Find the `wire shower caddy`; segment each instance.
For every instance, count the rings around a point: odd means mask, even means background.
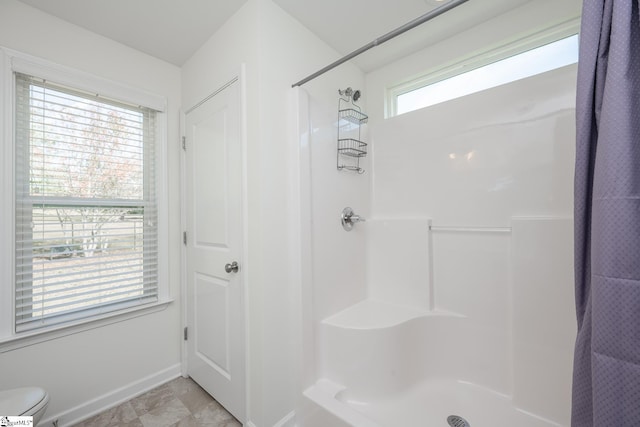
[[[367,144],[361,140],[361,126],[368,122],[368,116],[362,112],[360,107],[356,103],[360,96],[360,91],[349,88],[343,90],[339,90],[338,121],[337,164],[337,169],[354,171],[360,174],[364,173],[364,169],[360,168],[360,158],[367,156]]]

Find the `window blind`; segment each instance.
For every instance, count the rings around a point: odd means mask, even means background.
[[[157,301],[158,297],[158,245],[155,158],[155,111],[144,107],[129,105],[94,94],[89,94],[16,72],[15,216],[15,331],[20,332],[86,318]]]

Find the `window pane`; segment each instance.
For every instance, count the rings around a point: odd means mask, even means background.
[[[129,106],[30,77],[18,74],[16,92],[16,280],[15,320],[17,332],[61,323],[136,305],[157,301],[157,212],[155,196],[154,140],[155,112],[137,106]]]
[[[143,116],[141,112],[129,110],[38,85],[30,85],[31,114],[30,195],[105,198],[141,199],[143,195],[142,179],[143,175]]]
[[[555,69],[578,62],[578,36],[575,35],[485,66],[397,96],[397,114],[401,114],[450,100]]]
[[[43,207],[33,206],[33,230],[32,253],[23,252],[23,256],[17,260],[18,265],[31,262],[31,277],[17,284],[23,288],[29,288],[30,294],[17,298],[20,317],[34,317],[53,314],[145,296],[145,281],[152,279],[148,274],[145,278],[145,241],[143,208],[85,207]],[[146,268],[155,267],[155,263],[149,258]],[[156,236],[145,236],[152,239]]]

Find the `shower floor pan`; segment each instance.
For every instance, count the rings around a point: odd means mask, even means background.
[[[489,336],[491,330],[478,329],[470,319],[460,314],[439,310],[428,310],[396,305],[374,300],[365,300],[323,321],[319,326],[319,380],[304,392],[307,399],[343,422],[344,426],[332,421],[331,427],[394,427],[400,426],[449,427],[448,418],[466,420],[468,427],[562,427],[562,425],[520,409],[511,396],[497,392],[495,387],[488,386],[494,378],[504,374],[505,367],[499,363],[477,363],[480,358],[493,360],[494,350],[485,344],[483,349],[469,344],[477,334]],[[470,379],[483,377],[488,383]],[[306,427],[317,427],[312,423],[302,423]]]
[[[313,402],[344,422],[344,426],[361,427],[394,427],[401,426],[448,427],[447,418],[453,415],[464,418],[470,427],[562,427],[561,425],[526,412],[514,407],[510,398],[483,387],[461,381],[441,380],[424,382],[404,392],[387,398],[367,402],[351,399],[349,390],[327,380],[321,380],[304,392],[305,396]]]

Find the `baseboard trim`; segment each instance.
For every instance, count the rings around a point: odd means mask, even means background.
[[[68,410],[53,415],[45,414],[45,418],[37,425],[40,427],[54,427],[54,423],[58,427],[70,426],[80,422],[108,409],[118,405],[137,396],[161,385],[181,375],[181,365],[177,364],[168,368],[112,391]]]
[[[273,427],[294,427],[296,426],[295,419],[295,411],[292,411],[275,424],[274,423]],[[252,421],[248,421],[245,425],[245,427],[258,427]]]
[[[286,416],[273,426],[274,427],[295,427],[295,411],[293,411],[286,415]]]

